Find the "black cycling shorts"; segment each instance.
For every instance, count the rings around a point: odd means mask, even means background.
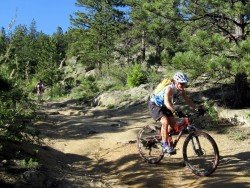
[[[161,118],[162,117],[165,115],[165,116],[170,117],[174,116],[173,114],[165,105],[161,107],[158,106],[153,102],[149,100],[148,104],[148,108],[151,116],[155,121],[159,121]]]

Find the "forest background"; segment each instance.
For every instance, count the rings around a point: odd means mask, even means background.
[[[83,7],[85,11],[72,13],[71,20],[72,27],[64,32],[59,26],[53,35],[49,35],[37,31],[35,19],[28,27],[24,25],[19,25],[12,29],[1,28],[0,35],[0,107],[0,132],[1,140],[23,141],[32,140],[38,133],[32,126],[32,122],[36,117],[37,106],[33,91],[38,81],[42,80],[46,86],[46,100],[58,100],[62,98],[73,98],[88,102],[102,92],[116,90],[122,90],[148,83],[156,84],[165,77],[170,76],[176,70],[185,71],[192,81],[204,77],[206,82],[213,81],[219,89],[228,88],[234,93],[223,98],[223,104],[228,108],[249,108],[250,39],[250,2],[246,0],[202,0],[198,1],[182,0],[160,0],[156,1],[140,0],[76,0],[76,6]],[[75,77],[71,73],[76,69],[83,73]],[[158,72],[160,66],[167,70],[163,75]],[[91,70],[95,72],[90,75],[85,74]],[[70,63],[74,59],[75,63]]]

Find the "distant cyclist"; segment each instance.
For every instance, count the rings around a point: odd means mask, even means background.
[[[160,121],[162,125],[161,129],[162,143],[163,151],[167,153],[172,154],[176,152],[169,142],[169,131],[171,131],[171,128],[176,122],[174,115],[179,116],[183,115],[183,113],[182,112],[177,110],[173,103],[173,96],[177,94],[177,93],[180,94],[187,104],[192,108],[199,111],[199,112],[204,114],[204,111],[202,107],[199,107],[191,101],[189,97],[186,95],[185,88],[188,82],[188,79],[186,75],[180,72],[177,72],[173,77],[173,78],[169,84],[156,94],[154,94],[151,98],[148,103],[148,107],[151,115],[154,120],[159,121]]]
[[[43,82],[40,80],[37,84],[36,88],[38,99],[39,104],[42,100],[42,99],[45,89]]]

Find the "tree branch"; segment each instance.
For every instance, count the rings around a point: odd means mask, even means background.
[[[218,19],[225,20],[232,22],[236,25],[240,27],[242,27],[243,24],[241,24],[230,18],[225,16],[224,14],[215,14],[207,13],[209,14],[205,14],[204,17],[208,17],[215,21],[216,21],[220,20]]]

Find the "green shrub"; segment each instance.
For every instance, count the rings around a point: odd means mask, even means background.
[[[121,90],[125,88],[127,83],[127,71],[128,73],[131,68],[130,67],[125,65],[119,66],[118,67],[115,63],[114,65],[108,65],[110,66],[104,65],[102,69],[102,74],[101,76],[97,78],[97,85],[100,90],[100,91],[117,90]]]
[[[47,94],[50,98],[54,98],[63,96],[65,94],[64,90],[65,91],[63,86],[62,85],[58,83],[58,84],[53,85],[47,92],[46,90],[46,96]]]
[[[97,88],[96,82],[94,77],[86,77],[88,78],[84,78],[78,86],[72,89],[70,96],[70,97],[75,98],[81,99],[88,100],[95,96],[96,96],[99,91],[98,86]]]
[[[207,102],[207,100],[204,104],[205,107],[207,112],[211,118],[214,122],[218,122],[219,120],[218,115],[216,111],[212,105],[212,103],[211,102]]]
[[[146,70],[145,72],[139,64],[135,64],[129,72],[127,76],[127,83],[129,87],[135,87],[145,83],[147,83],[148,79],[147,81],[147,75]]]
[[[20,161],[20,166],[24,168],[34,169],[38,167],[39,165],[38,160],[35,158],[27,158]]]
[[[227,132],[232,139],[238,141],[243,141],[249,138],[248,131],[245,131],[238,128],[237,128],[234,127],[230,128]]]
[[[0,107],[1,105],[0,112],[0,136],[5,139],[19,141],[26,140],[30,140],[29,138],[37,136],[37,132],[28,128],[31,124],[31,120],[35,118],[35,106],[28,98],[28,93],[23,90],[23,84],[15,84],[15,86],[12,82],[8,82],[9,87],[8,90],[0,90]]]
[[[157,85],[159,83],[161,83],[159,82],[163,79],[163,75],[162,75],[157,72],[153,70],[149,70],[151,71],[147,73],[147,79],[148,83],[153,83]]]

